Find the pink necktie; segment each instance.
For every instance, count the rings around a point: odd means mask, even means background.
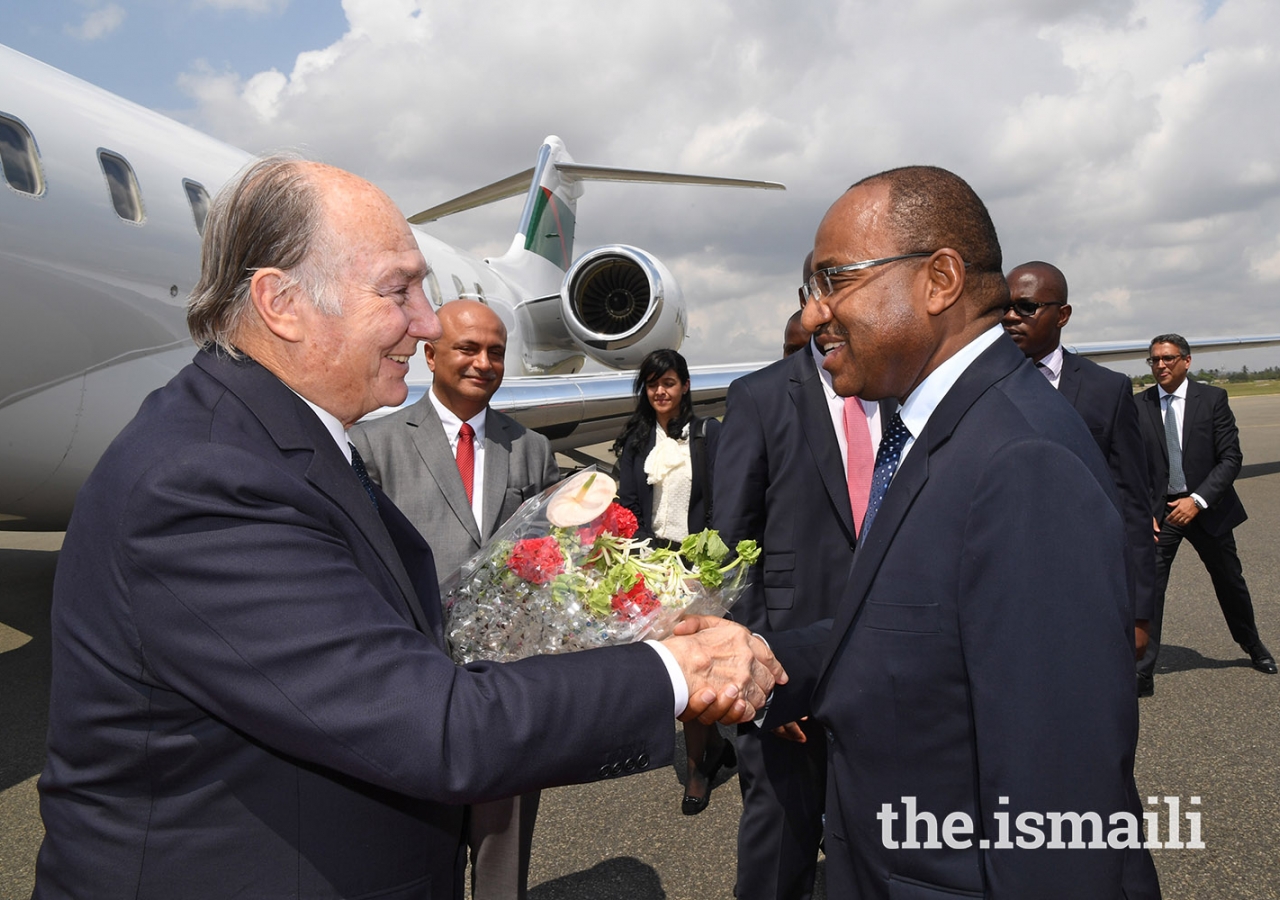
[[[471,425],[464,423],[460,430],[456,456],[456,460],[464,489],[469,503],[472,501],[474,474],[474,461],[475,457],[474,444],[474,430]]]
[[[874,468],[874,456],[871,445],[871,436],[866,416],[860,401],[854,396],[844,400],[844,427],[847,445],[846,470],[849,497],[856,531],[860,536],[868,504]]]

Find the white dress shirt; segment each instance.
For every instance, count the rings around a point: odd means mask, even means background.
[[[1036,362],[1037,366],[1043,368],[1048,374],[1048,379],[1055,389],[1059,389],[1062,369],[1064,361],[1063,349],[1061,343],[1047,355]]]
[[[1181,449],[1183,438],[1183,427],[1188,381],[1185,377],[1182,382],[1172,393],[1166,392],[1163,387],[1158,387],[1158,392],[1161,404],[1161,414],[1163,418],[1167,411],[1172,413],[1175,422],[1178,441]],[[1189,495],[1201,510],[1209,508],[1207,502],[1199,495],[1193,492]]]
[[[899,414],[911,436],[904,444],[895,475],[902,470],[902,466],[916,439],[923,431],[931,415],[965,370],[1004,333],[1002,326],[998,324],[977,337],[930,373],[912,392],[899,409]]]
[[[472,426],[473,431],[474,461],[473,484],[471,502],[473,517],[478,526],[482,523],[484,490],[485,426],[487,407],[466,422]],[[459,417],[445,406],[435,394],[433,390],[428,390],[428,396],[439,417],[452,452],[456,458],[461,428],[464,423]]]

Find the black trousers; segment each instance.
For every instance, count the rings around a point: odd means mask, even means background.
[[[1150,624],[1150,640],[1144,655],[1137,665],[1138,675],[1153,675],[1159,650],[1166,591],[1171,565],[1184,538],[1189,541],[1202,560],[1211,579],[1220,607],[1233,639],[1247,649],[1259,640],[1251,598],[1244,578],[1232,530],[1217,536],[1209,534],[1198,522],[1198,518],[1183,526],[1177,526],[1166,520],[1162,523],[1156,553],[1155,612]]]
[[[736,744],[743,811],[739,826],[737,876],[734,896],[740,900],[809,900],[814,889],[819,845],[823,833],[822,816],[825,805],[827,750],[824,728],[811,720],[800,723],[809,741],[801,743],[781,739],[750,724],[741,726]]]

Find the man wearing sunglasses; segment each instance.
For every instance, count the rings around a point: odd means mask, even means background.
[[[940,168],[915,166],[881,173],[853,185],[828,211],[817,231],[803,324],[813,332],[830,322],[839,339],[822,361],[840,395],[900,401],[880,440],[868,508],[847,584],[832,622],[765,636],[788,670],[791,681],[773,693],[765,728],[809,715],[824,726],[829,749],[826,815],[827,892],[834,897],[980,897],[998,900],[1159,897],[1156,873],[1138,832],[1141,808],[1132,775],[1137,723],[1123,521],[1112,477],[1085,424],[1032,367],[999,325],[1009,297],[996,230],[983,203],[964,180]],[[1104,823],[1128,816],[1134,834],[1074,851],[1012,840],[999,826],[1065,810],[1094,814]]]
[[[1130,378],[1063,349],[1060,337],[1071,316],[1066,278],[1056,266],[1036,260],[1014,268],[1007,277],[1011,294],[1001,325],[1037,369],[1081,415],[1106,459],[1122,502],[1129,559],[1129,580],[1134,612],[1136,656],[1140,659],[1148,642],[1149,621],[1154,613],[1155,556],[1150,508],[1150,478]],[[1139,694],[1150,694],[1139,678]]]
[[[1206,566],[1233,639],[1242,647],[1256,669],[1267,674],[1277,674],[1276,661],[1259,636],[1232,529],[1248,518],[1233,485],[1242,464],[1238,430],[1224,389],[1188,379],[1192,356],[1188,342],[1178,334],[1164,334],[1152,339],[1148,361],[1157,383],[1139,395],[1141,429],[1153,470],[1151,506],[1161,525],[1156,551],[1155,605],[1150,644],[1137,666],[1140,691],[1144,683],[1151,689],[1160,640],[1165,595],[1170,567],[1184,537],[1191,543]]]

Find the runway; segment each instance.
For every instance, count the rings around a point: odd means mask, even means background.
[[[1280,886],[1280,677],[1258,674],[1231,641],[1202,565],[1188,546],[1176,560],[1167,600],[1164,646],[1157,675],[1155,696],[1141,701],[1141,728],[1136,771],[1141,797],[1179,797],[1183,813],[1198,796],[1203,848],[1153,851],[1167,900],[1277,900]],[[708,810],[696,817],[681,816],[679,774],[670,768],[624,779],[544,791],[535,839],[530,894],[536,900],[709,900],[732,897],[739,797],[735,777],[717,786]],[[30,895],[41,830],[34,785],[43,761],[49,662],[48,598],[61,535],[0,533],[0,818],[0,900],[26,900]],[[1251,517],[1236,533],[1262,636],[1274,652],[1280,647],[1280,394],[1232,399],[1240,427],[1246,465],[1236,486]]]

